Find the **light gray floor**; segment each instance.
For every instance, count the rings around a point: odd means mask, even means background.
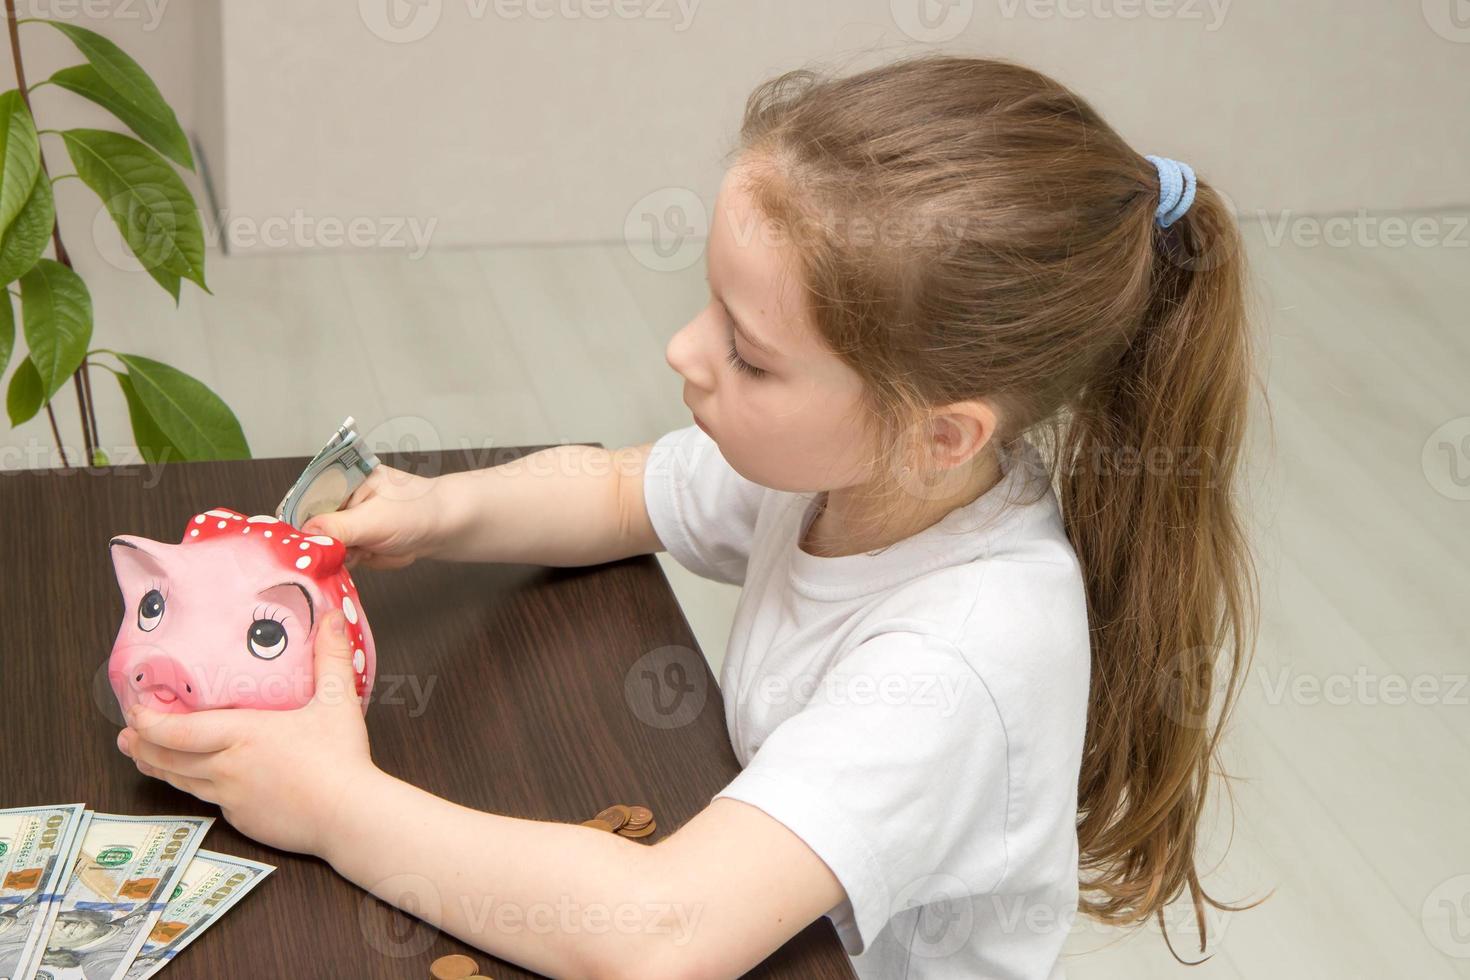
[[[1190,974],[1175,964],[1153,926],[1125,938],[1082,921],[1073,930],[1069,968],[1074,977],[1470,977],[1470,767],[1470,626],[1465,617],[1470,557],[1470,253],[1459,213],[1431,217],[1445,242],[1431,246],[1278,244],[1258,221],[1245,223],[1265,323],[1275,445],[1258,429],[1248,499],[1259,545],[1265,604],[1261,651],[1225,752],[1236,800],[1235,822],[1218,806],[1207,834],[1209,854],[1207,888],[1227,901],[1277,894],[1254,911],[1211,918],[1216,957]],[[75,250],[97,300],[97,344],[161,358],[202,378],[235,407],[257,456],[311,453],[346,413],[402,444],[483,453],[496,446],[583,441],[625,446],[689,423],[678,379],[662,360],[665,341],[704,300],[702,267],[662,274],[620,245],[436,252],[413,262],[396,253],[209,257],[210,297],[187,286],[178,311],[146,276],[110,266],[104,226]],[[661,557],[688,617],[718,670],[737,590],[695,578]],[[122,400],[105,371],[93,375],[105,444],[122,456],[129,439]],[[17,465],[17,451],[51,444],[40,418],[0,437],[6,467]],[[1177,950],[1189,954],[1190,914],[1182,903],[1169,916]],[[69,388],[57,402],[63,431],[75,440],[75,404]]]

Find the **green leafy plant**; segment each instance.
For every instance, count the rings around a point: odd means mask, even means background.
[[[4,399],[12,428],[46,410],[62,461],[70,467],[51,403],[70,377],[76,391],[87,459],[92,466],[110,463],[99,442],[88,369],[95,366],[113,373],[125,397],[134,442],[145,461],[248,458],[249,449],[238,420],[222,399],[197,379],[153,359],[92,346],[93,314],[91,295],[63,245],[53,197],[53,183],[74,176],[98,195],[131,253],[177,304],[184,279],[206,291],[203,225],[194,198],[174,167],[194,171],[193,153],[175,115],[148,74],[113,42],[94,32],[69,23],[16,17],[14,0],[4,0],[18,87],[0,95],[0,312],[0,375],[19,356]],[[94,129],[38,130],[31,109],[30,92],[49,83],[105,108],[133,134]],[[60,71],[28,88],[21,56],[19,26],[34,23],[64,33],[86,61]],[[59,138],[76,172],[50,177],[40,150],[42,135]],[[18,352],[15,298],[20,300],[20,328],[27,350]],[[116,366],[98,359],[102,354],[116,361]]]

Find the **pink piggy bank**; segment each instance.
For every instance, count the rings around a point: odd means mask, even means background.
[[[358,692],[365,712],[376,671],[373,637],[344,561],[344,545],[332,537],[307,535],[271,516],[247,516],[228,509],[213,509],[192,517],[179,544],[172,545],[127,535],[113,537],[109,547],[124,602],[124,617],[107,666],[111,686],[124,713],[135,704],[170,712],[236,707],[291,709],[307,704],[314,692],[314,645],[318,625],[329,608],[340,608],[346,616]]]

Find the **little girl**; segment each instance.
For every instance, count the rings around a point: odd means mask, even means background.
[[[739,156],[720,189],[707,250],[710,301],[667,345],[695,423],[627,451],[555,446],[547,466],[507,466],[427,479],[381,467],[343,511],[309,522],[371,568],[401,567],[420,557],[583,566],[664,549],[697,574],[743,586],[720,682],[730,738],[744,770],[701,813],[653,848],[583,828],[477,812],[438,798],[375,769],[360,709],[351,697],[347,646],[326,621],[317,646],[318,698],[301,711],[134,715],[118,742],[142,770],[221,806],[226,820],[268,845],[320,855],[344,876],[492,954],[553,976],[738,976],[816,918],[829,915],[862,978],[1054,978],[1077,910],[1114,925],[1147,921],[1188,888],[1203,936],[1204,895],[1193,856],[1217,742],[1254,636],[1254,581],[1234,489],[1252,381],[1242,250],[1225,201],[1181,162],[1137,154],[1080,98],[1045,75],[1005,62],[929,55],[839,79],[792,71],[761,86],[747,103]],[[514,928],[484,906],[487,899],[522,910],[561,903],[607,912],[603,927]],[[614,929],[620,908],[638,921]]]

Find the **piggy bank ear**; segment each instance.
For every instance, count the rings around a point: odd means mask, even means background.
[[[312,560],[309,566],[309,574],[318,579],[324,579],[334,575],[341,569],[345,556],[345,547],[339,540],[323,535],[311,535],[303,538],[303,543],[308,546]]]
[[[129,535],[118,535],[110,540],[109,547],[118,583],[124,595],[138,595],[145,591],[145,583],[168,578],[168,573],[163,553],[167,546],[158,542]]]

